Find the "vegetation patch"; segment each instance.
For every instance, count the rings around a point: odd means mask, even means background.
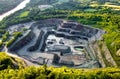
[[[5,52],[0,52],[0,70],[3,70],[8,68],[12,69],[10,68],[14,69],[19,68],[23,68],[23,66],[25,66],[24,62],[16,58],[11,57],[4,53]],[[20,63],[20,64],[19,65],[19,63]]]
[[[27,17],[29,13],[29,11],[24,11],[26,12],[21,13],[19,17],[22,18],[23,17]]]
[[[83,11],[88,12],[96,12],[98,10],[94,9],[86,9]]]
[[[98,69],[90,69],[92,70],[86,69],[73,69],[64,67],[60,68],[49,67],[43,66],[41,67],[28,67],[24,69],[15,69],[17,70],[12,69],[8,69],[0,71],[0,78],[3,79],[13,79],[11,78],[18,79],[119,79],[120,77],[120,69],[118,68],[114,68]]]

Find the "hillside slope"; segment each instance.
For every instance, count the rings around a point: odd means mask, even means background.
[[[16,69],[25,67],[25,63],[19,59],[15,58],[9,56],[3,52],[0,52],[0,70],[3,70],[8,68],[12,69]]]
[[[120,79],[120,69],[118,68],[110,68],[94,69],[76,69],[64,67],[60,68],[48,67],[46,65],[39,67],[32,67],[34,66],[28,67],[23,67],[25,64],[21,60],[11,57],[6,54],[2,52],[0,54],[0,79]]]

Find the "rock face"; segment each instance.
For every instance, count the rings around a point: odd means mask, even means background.
[[[117,56],[120,56],[120,48],[116,53]]]
[[[14,51],[15,52],[27,44],[32,40],[35,35],[34,35],[33,31],[30,31],[28,34],[21,39],[19,40],[21,41],[15,42],[17,43],[13,45],[10,49],[10,51]]]
[[[30,52],[35,51],[39,48],[39,46],[42,40],[42,36],[44,33],[44,31],[40,31],[38,38],[36,41],[35,45],[30,47],[29,49],[28,47],[28,51],[32,51]]]

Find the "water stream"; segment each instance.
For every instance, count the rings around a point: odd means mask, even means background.
[[[30,2],[30,0],[25,0],[22,2],[17,6],[13,9],[7,12],[2,14],[1,16],[0,14],[0,21],[7,16],[8,16],[13,13],[14,13],[19,10],[24,8],[25,6],[26,8],[26,4]]]

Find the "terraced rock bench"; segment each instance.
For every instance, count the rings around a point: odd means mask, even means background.
[[[28,51],[33,52],[31,51],[36,51],[38,49],[40,44],[42,40],[43,34],[44,36],[44,31],[41,30],[39,34],[38,39],[36,41],[35,45],[32,46],[28,48]]]
[[[17,51],[26,45],[34,38],[35,34],[34,35],[33,31],[30,31],[30,32],[18,41],[11,47],[10,48],[9,50],[12,51],[16,52]]]

